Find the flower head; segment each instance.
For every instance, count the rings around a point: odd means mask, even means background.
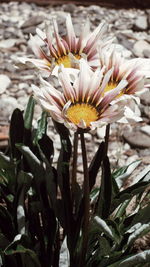
[[[103,70],[97,69],[94,73],[89,66],[86,61],[82,60],[80,62],[80,69],[77,76],[75,71],[74,83],[66,70],[62,65],[58,78],[62,88],[62,92],[58,91],[47,82],[42,80],[43,85],[40,89],[33,85],[33,89],[38,100],[43,107],[45,109],[49,112],[53,119],[61,123],[64,123],[67,127],[75,130],[82,129],[88,130],[93,129],[97,127],[102,126],[110,122],[115,121],[122,116],[122,110],[116,105],[109,105],[113,99],[115,99],[122,89],[124,89],[127,83],[124,79],[119,83],[117,87],[110,91],[107,95],[103,96],[104,90],[108,83],[111,76],[113,69],[109,70],[103,77]]]
[[[105,66],[105,72],[113,68],[113,71],[109,82],[104,90],[104,94],[109,92],[115,88],[123,78],[127,80],[127,85],[120,93],[112,103],[112,104],[117,103],[121,106],[124,106],[124,117],[119,122],[127,123],[133,121],[141,121],[139,106],[140,102],[138,95],[145,91],[150,85],[145,83],[145,76],[147,76],[147,68],[144,69],[143,65],[145,61],[142,59],[130,59],[128,60],[124,58],[120,54],[116,52],[113,45],[109,48],[105,47],[104,49],[100,48],[99,51],[100,63],[101,67]]]
[[[137,61],[131,59],[127,60],[118,53],[116,53],[116,52],[113,45],[111,45],[111,48],[100,48],[99,54],[100,62],[101,67],[105,66],[105,72],[106,72],[113,67],[114,69],[111,76],[110,80],[104,91],[105,92],[107,92],[111,90],[116,87],[119,82],[123,79],[127,79],[128,83],[127,85],[121,93],[120,96],[125,95],[133,95],[142,90],[146,88],[147,86],[145,83],[143,68],[141,64],[143,62],[142,59]]]
[[[101,42],[101,46],[105,46],[109,42],[109,38],[103,38],[107,28],[105,24],[101,23],[93,32],[90,32],[90,25],[88,19],[83,27],[82,26],[81,32],[79,37],[76,37],[71,18],[70,14],[68,14],[66,20],[66,31],[67,33],[65,37],[61,37],[58,30],[58,26],[56,20],[53,21],[53,27],[54,31],[52,36],[50,25],[46,27],[46,31],[45,33],[38,29],[37,28],[37,33],[42,40],[43,40],[46,45],[48,49],[48,53],[45,53],[42,48],[38,45],[37,40],[31,35],[30,42],[31,48],[38,59],[30,58],[24,58],[23,61],[30,61],[40,69],[46,71],[50,74],[55,67],[62,64],[68,68],[75,67],[78,60],[82,58],[86,58],[90,66],[94,68],[99,64],[97,48],[98,43]]]

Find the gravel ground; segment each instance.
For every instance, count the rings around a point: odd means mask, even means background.
[[[102,21],[106,21],[109,25],[109,35],[114,36],[119,49],[122,50],[125,57],[141,57],[150,58],[150,9],[145,11],[137,9],[126,9],[115,10],[93,5],[87,7],[79,6],[72,4],[68,4],[60,6],[51,6],[41,7],[34,4],[11,2],[0,4],[0,94],[0,126],[1,148],[6,143],[8,128],[10,117],[13,110],[17,107],[23,110],[25,107],[29,96],[32,92],[31,87],[32,83],[37,84],[38,80],[38,75],[37,70],[23,66],[16,68],[16,65],[19,66],[18,57],[34,54],[28,45],[29,33],[35,34],[35,30],[37,26],[44,31],[45,23],[51,23],[53,18],[57,18],[59,26],[60,33],[64,35],[65,31],[64,24],[67,12],[71,13],[74,26],[77,36],[80,32],[81,23],[83,23],[88,16],[91,23],[91,31]],[[143,121],[134,125],[124,125],[112,124],[111,131],[109,149],[109,153],[112,166],[122,166],[140,158],[142,159],[141,169],[150,163],[150,122],[150,92],[148,92],[141,97],[140,111],[142,115]],[[95,136],[90,134],[86,134],[88,152],[89,156],[89,161],[92,157],[102,139],[103,134],[103,130],[99,129]],[[56,144],[55,159],[57,160],[58,153],[60,146],[58,137],[52,127],[50,121],[50,129],[49,134]],[[82,164],[81,155],[79,149],[78,168],[79,175],[82,171]],[[34,119],[35,123],[41,112],[41,108],[37,105]]]

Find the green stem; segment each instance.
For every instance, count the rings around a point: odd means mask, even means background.
[[[82,232],[83,236],[82,243],[81,255],[80,262],[80,267],[86,266],[85,265],[85,261],[87,249],[88,240],[89,224],[89,218],[90,212],[89,214],[90,209],[90,205],[89,188],[89,175],[88,170],[87,157],[85,144],[84,133],[80,133],[81,141],[82,154],[83,164],[84,178],[83,189],[84,207],[84,217]]]
[[[75,188],[77,176],[77,160],[78,144],[78,134],[79,133],[75,132],[74,137],[73,152],[73,158],[72,173],[72,179],[71,183],[72,191],[72,204],[74,201]]]

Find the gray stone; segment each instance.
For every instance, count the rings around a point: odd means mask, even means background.
[[[68,4],[63,5],[63,8],[65,12],[67,12],[72,13],[76,8],[76,6],[74,4],[70,3]]]
[[[140,130],[142,130],[140,131],[150,136],[150,125],[144,125],[146,126],[142,126]]]
[[[1,117],[3,118],[4,122],[5,120],[8,121],[12,113],[15,108],[20,108],[20,106],[17,101],[14,97],[6,96],[8,95],[3,95],[3,97],[1,99]]]
[[[8,88],[11,83],[11,82],[10,78],[6,75],[1,74],[0,77],[0,94],[4,93],[7,88]]]
[[[118,33],[117,36],[117,38],[120,44],[121,44],[127,49],[132,50],[133,48],[133,43],[127,39],[127,38],[124,34],[120,33]]]
[[[32,26],[36,26],[43,22],[44,18],[43,16],[39,16],[35,15],[37,16],[33,16],[24,22],[21,26],[22,29],[27,28]]]
[[[123,138],[124,136],[125,141],[131,145],[131,147],[142,148],[150,148],[150,137],[146,134],[141,132],[140,129],[137,129],[135,128],[130,131],[129,129],[124,131],[123,134]]]
[[[143,49],[143,54],[145,58],[150,58],[150,49],[148,50],[149,49],[145,49],[144,51]]]
[[[31,27],[26,27],[22,29],[22,32],[25,34],[34,34],[32,35],[36,34],[36,27],[34,26],[29,26]]]
[[[8,39],[4,40],[1,40],[0,43],[0,48],[7,48],[5,49],[13,47],[17,41],[17,39]]]
[[[138,16],[136,20],[135,19],[134,29],[136,30],[143,31],[147,29],[148,27],[147,16],[145,15],[141,15],[143,16]]]
[[[150,106],[145,106],[143,110],[144,115],[150,120]]]
[[[143,95],[142,93],[140,97],[141,101],[142,104],[147,106],[150,105],[150,91],[147,91],[143,93]]]
[[[150,149],[146,148],[148,149],[140,149],[139,153],[140,157],[150,157]]]
[[[136,42],[133,47],[133,52],[135,56],[140,57],[144,57],[144,52],[145,50],[150,51],[150,44],[144,40],[140,40]]]

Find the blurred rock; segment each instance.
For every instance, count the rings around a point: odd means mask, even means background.
[[[4,121],[8,121],[9,120],[11,115],[15,108],[22,108],[22,106],[20,106],[15,98],[10,96],[4,96],[4,94],[2,99],[1,97],[1,117],[2,117]]]
[[[144,40],[140,40],[136,42],[133,47],[133,52],[135,56],[140,57],[144,57],[144,51],[147,50],[145,51],[150,51],[150,44]]]
[[[150,105],[150,91],[148,91],[144,92],[142,95],[141,93],[140,100],[141,98],[141,103],[147,106],[148,105]]]
[[[136,20],[135,19],[134,30],[136,30],[143,31],[147,29],[148,28],[148,24],[147,17],[146,15],[142,16],[138,16]]]
[[[72,4],[73,3],[69,3],[64,5],[63,4],[63,8],[65,12],[73,13],[76,8],[76,5]]]
[[[144,125],[146,126],[142,126],[140,130],[144,133],[150,136],[150,125]]]
[[[6,75],[0,74],[0,94],[4,93],[7,88],[8,88],[11,83],[11,82],[10,78]]]
[[[0,41],[0,48],[9,48],[14,46],[17,40],[15,39],[8,39]]]
[[[143,49],[143,54],[145,58],[150,58],[150,49],[148,50],[149,49],[145,49],[144,51]]]
[[[133,43],[132,42],[128,40],[127,36],[123,35],[125,34],[119,33],[118,32],[117,36],[116,36],[120,44],[121,44],[127,49],[132,50],[133,46]]]
[[[131,130],[128,129],[123,132],[123,136],[126,142],[130,144],[132,146],[130,147],[143,148],[149,148],[150,146],[150,137],[148,135],[141,132],[140,129],[137,129],[135,128]]]
[[[22,32],[25,34],[34,34],[32,35],[36,34],[36,27],[34,26],[29,26],[31,27],[26,27],[22,29]]]
[[[33,16],[24,22],[21,26],[22,29],[28,28],[32,26],[36,26],[43,22],[44,18],[44,16],[40,16],[36,15],[37,16]]]

